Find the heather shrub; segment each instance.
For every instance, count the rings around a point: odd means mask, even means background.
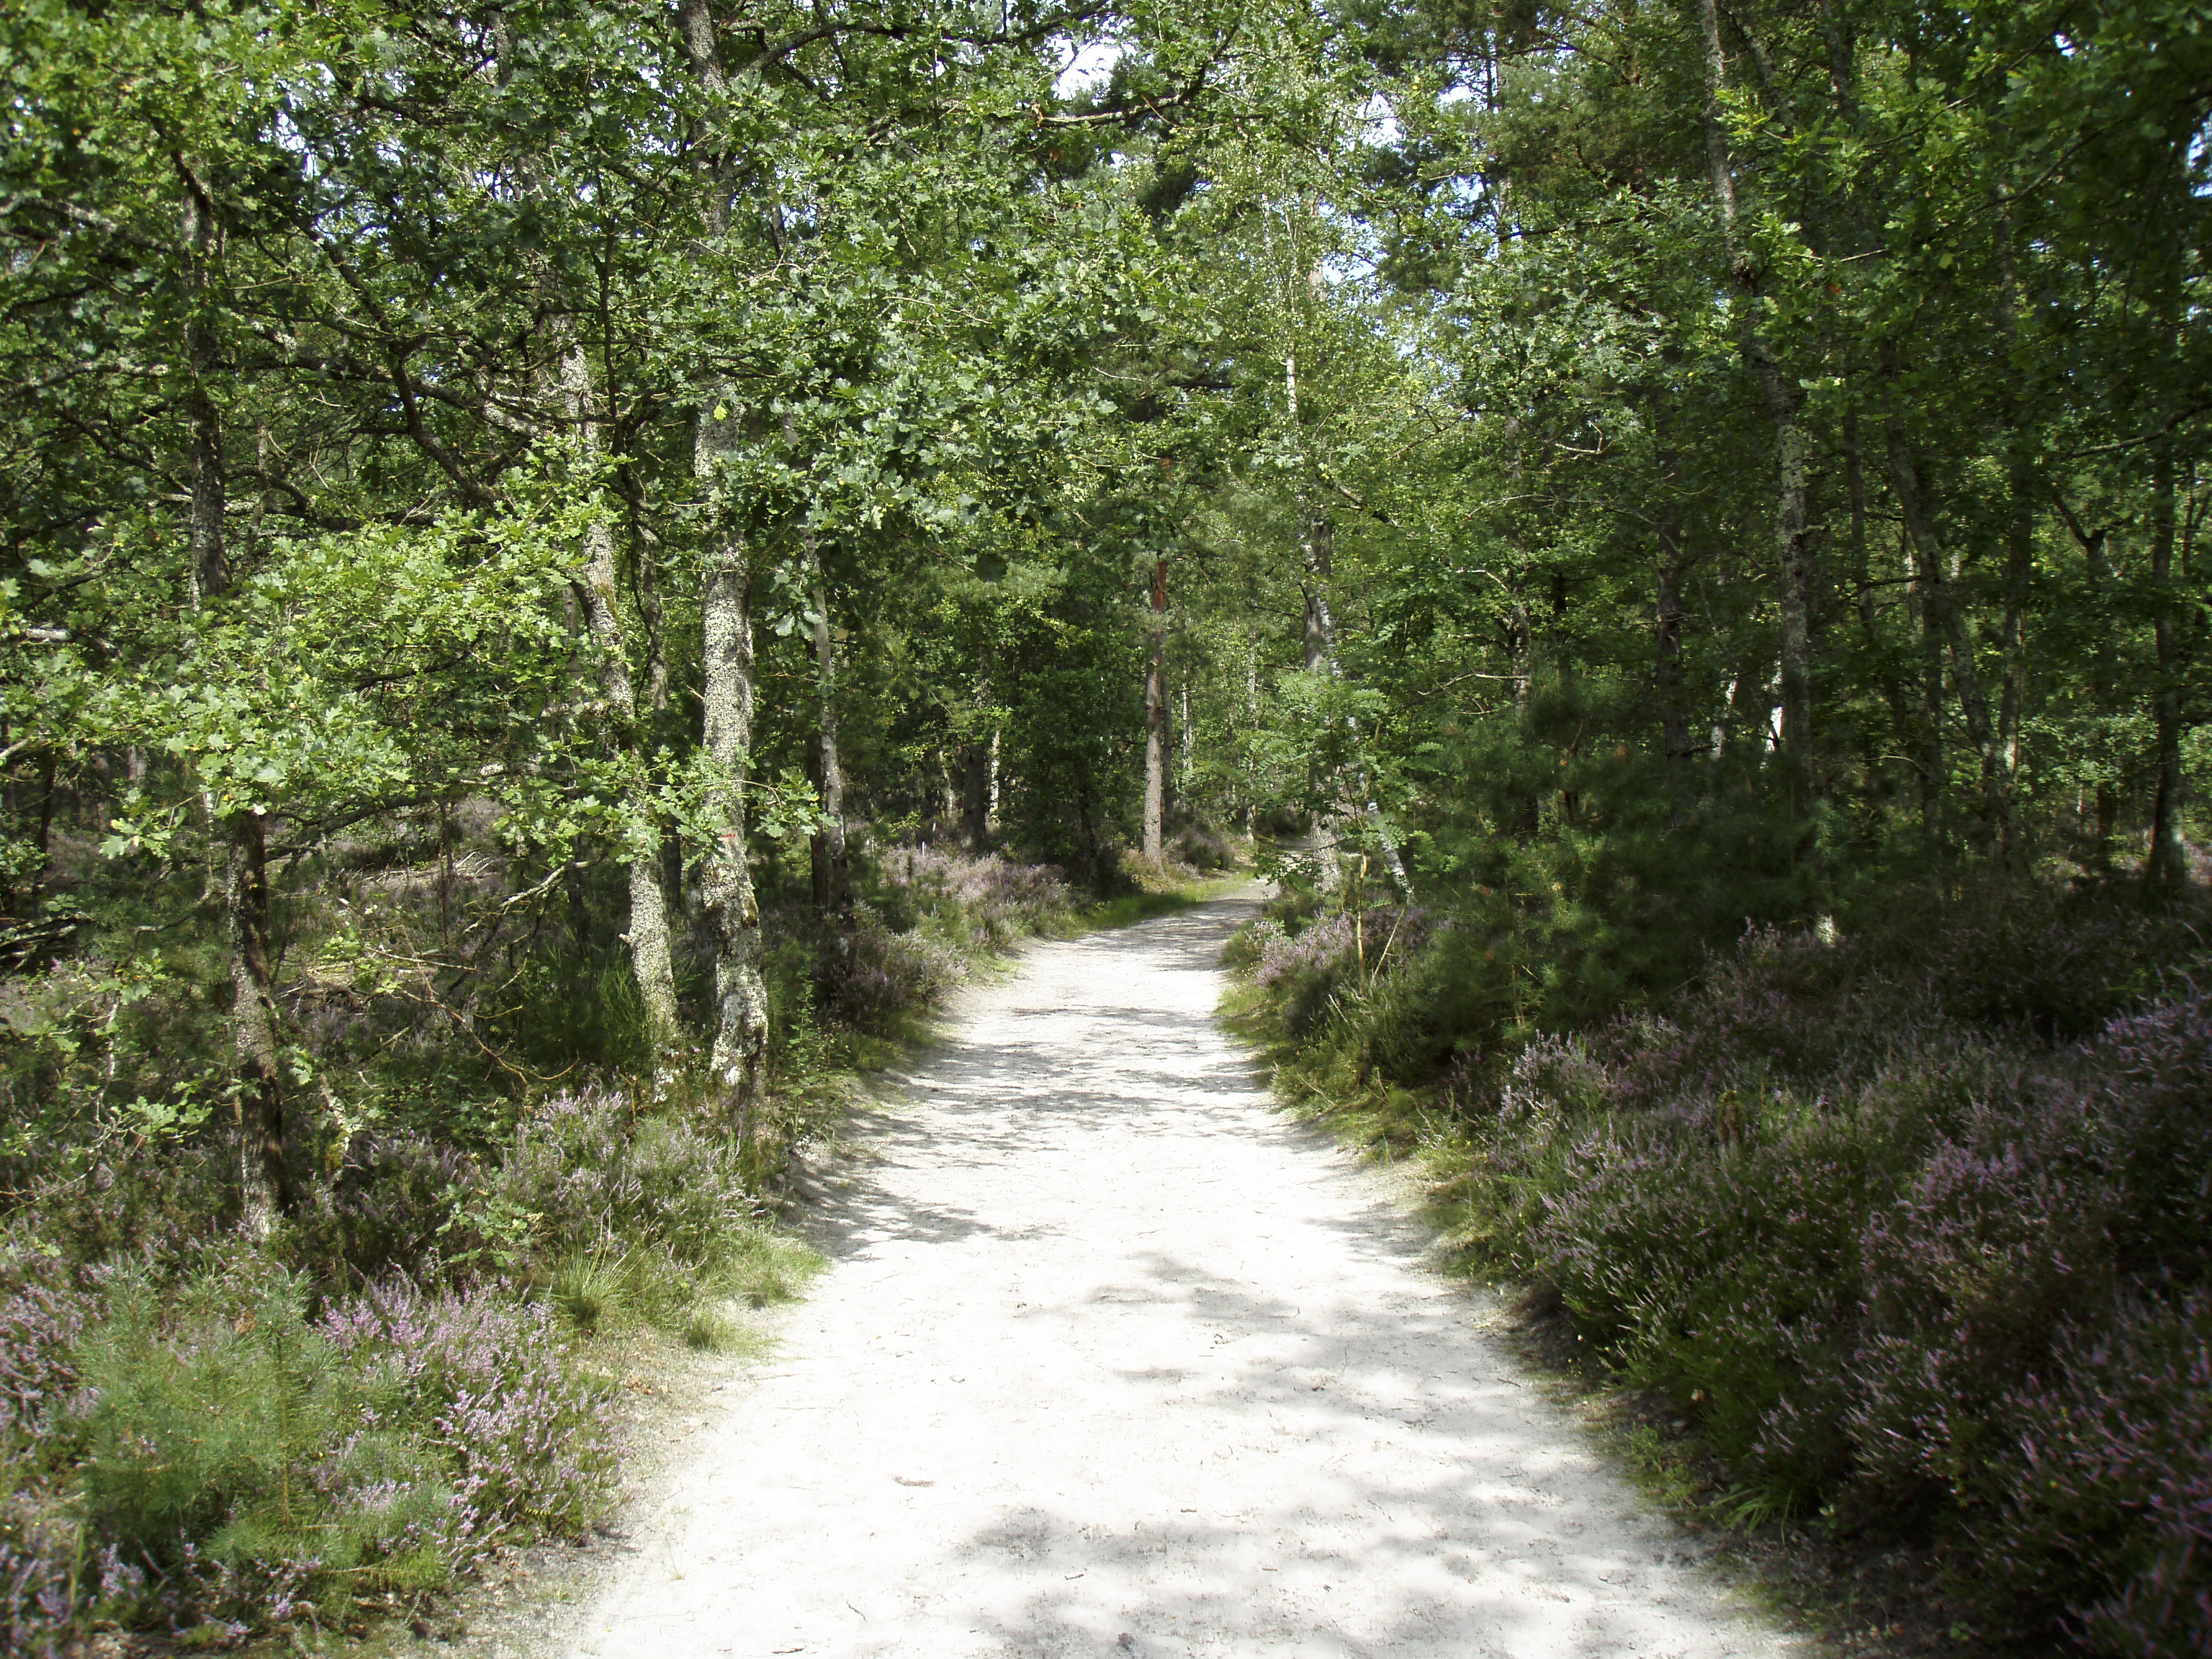
[[[97,1278],[39,1249],[17,1229],[0,1241],[0,1467],[8,1472],[0,1486],[0,1651],[46,1655],[70,1628],[84,1597],[77,1591],[80,1525],[68,1509],[67,1465],[81,1442],[82,1422],[91,1405],[77,1357],[78,1344],[101,1310]]]
[[[713,1126],[666,1112],[635,1112],[627,1097],[608,1088],[591,1087],[562,1093],[532,1105],[520,1122],[490,1189],[504,1212],[529,1218],[531,1255],[560,1306],[580,1328],[593,1329],[608,1313],[623,1310],[671,1327],[690,1320],[702,1297],[740,1296],[757,1304],[789,1297],[814,1263],[810,1254],[772,1235],[746,1182],[743,1148]]]
[[[2136,1659],[2195,1659],[2212,1639],[2212,1293],[2202,1291],[2176,1300],[2137,1296],[2065,1333],[2047,1363],[2009,1389],[1994,1414],[2006,1431],[1972,1482],[1976,1505],[1962,1536],[1972,1570],[1960,1573],[1960,1584],[2000,1626],[2024,1631],[2061,1622],[2091,1651]]]
[[[1624,991],[1610,1017],[1543,1029],[1544,1009],[1563,1006],[1516,952],[1529,936],[1481,892],[1456,907],[1402,968],[1359,981],[1349,917],[1286,903],[1242,944],[1258,1035],[1274,1044],[1280,1076],[1369,1134],[1413,1138],[1434,1173],[1433,1194],[1472,1265],[1533,1285],[1616,1375],[1666,1394],[1729,1472],[1729,1513],[1805,1515],[1836,1535],[1905,1536],[1939,1545],[1961,1595],[2024,1636],[2063,1628],[2093,1651],[2155,1656],[2212,1652],[2205,1301],[2212,1262],[2212,1001],[2190,987],[2200,955],[2189,917],[2087,896],[1992,888],[1872,917],[1860,928],[1751,927],[1690,982],[1644,1006]],[[1397,1109],[1406,1078],[1427,1079],[1421,1099]]]
[[[1003,949],[1025,936],[1048,930],[1073,909],[1073,890],[1058,869],[1048,865],[1014,863],[994,852],[977,854],[926,847],[896,848],[884,857],[880,871],[884,882],[902,890],[902,904],[921,924],[933,924],[954,942],[975,948]]]
[[[1170,854],[1177,863],[1201,872],[1216,872],[1234,869],[1238,862],[1237,848],[1228,837],[1209,826],[1194,823],[1176,834],[1170,844]]]
[[[344,1267],[349,1283],[360,1284],[399,1272],[419,1277],[447,1267],[465,1267],[483,1255],[487,1240],[458,1223],[453,1194],[477,1187],[483,1178],[478,1160],[465,1151],[407,1132],[374,1133],[364,1131],[349,1139],[334,1176],[297,1218],[301,1257]]]
[[[872,906],[857,907],[855,926],[838,954],[824,966],[823,993],[826,1009],[835,1018],[854,1030],[873,1036],[894,1035],[916,1012],[933,1005],[964,978],[964,965],[957,948],[941,936],[918,931],[896,932]]]
[[[112,1564],[96,1593],[99,1613],[128,1624],[278,1623],[308,1613],[328,1619],[360,1595],[434,1589],[481,1551],[509,1536],[574,1533],[597,1514],[611,1476],[613,1444],[608,1389],[574,1368],[545,1313],[495,1290],[428,1296],[396,1279],[311,1318],[309,1289],[300,1275],[243,1251],[223,1251],[167,1299],[141,1277],[118,1283],[108,1318],[79,1344],[83,1380],[94,1400],[83,1420],[74,1509]]]

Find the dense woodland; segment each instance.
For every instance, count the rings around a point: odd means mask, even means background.
[[[1242,1013],[1291,1092],[1431,1170],[1474,1267],[1527,1283],[1619,1375],[1673,1399],[1711,1450],[1713,1513],[1932,1552],[1964,1640],[2197,1656],[2212,1638],[2212,1014],[2202,999],[2212,435],[2212,9],[2195,0],[1908,6],[1885,0],[1445,0],[554,4],[15,3],[0,18],[0,1627],[32,1652],[100,1627],[229,1644],[265,1627],[320,1633],[436,1590],[501,1539],[584,1526],[609,1486],[616,1412],[588,1338],[622,1323],[720,1341],[726,1301],[784,1295],[807,1265],[763,1222],[788,1150],[835,1115],[834,1076],[902,1035],[970,953],[1069,923],[1083,905],[1255,858],[1283,896],[1244,944]]]

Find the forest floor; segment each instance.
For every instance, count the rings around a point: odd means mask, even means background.
[[[1028,950],[1014,973],[966,994],[948,1042],[890,1079],[819,1182],[811,1228],[832,1265],[782,1326],[774,1357],[702,1370],[659,1450],[665,1477],[632,1508],[619,1548],[545,1570],[567,1579],[560,1616],[477,1628],[467,1644],[615,1659],[729,1656],[1515,1655],[1785,1655],[1799,1645],[1732,1601],[1693,1543],[1633,1493],[1497,1331],[1500,1307],[1432,1270],[1430,1239],[1388,1180],[1274,1110],[1249,1061],[1216,1027],[1220,945],[1258,903],[1257,889],[1178,915]]]

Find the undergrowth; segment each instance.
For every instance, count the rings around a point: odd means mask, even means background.
[[[1714,1471],[1705,1513],[1747,1522],[1792,1518],[1826,1539],[1932,1548],[1968,1627],[1997,1642],[2063,1639],[2083,1651],[2143,1659],[2203,1654],[2212,1627],[2212,999],[2203,989],[2205,918],[2192,908],[2145,909],[2133,895],[2015,882],[1964,891],[1918,891],[1837,924],[1753,927],[1679,988],[1616,1001],[1614,1012],[1547,1030],[1489,966],[1513,950],[1481,904],[1434,912],[1291,896],[1242,938],[1231,1017],[1273,1054],[1280,1090],[1382,1154],[1421,1160],[1434,1206],[1471,1273],[1532,1286],[1616,1381],[1660,1397],[1692,1427]]]
[[[96,1631],[220,1650],[268,1632],[356,1629],[364,1615],[419,1606],[506,1544],[581,1534],[610,1502],[623,1442],[613,1376],[644,1341],[725,1349],[756,1341],[744,1312],[796,1296],[819,1259],[775,1229],[773,1215],[793,1152],[835,1125],[848,1076],[927,1033],[927,1012],[984,957],[1030,937],[1121,919],[1114,908],[1088,910],[1056,872],[989,854],[896,849],[866,870],[850,927],[835,927],[771,884],[769,1094],[733,1134],[703,1079],[641,1084],[625,980],[583,965],[566,982],[532,958],[517,968],[503,1041],[530,1065],[472,1070],[453,1021],[388,1020],[382,981],[334,979],[312,958],[294,1029],[313,1024],[319,1062],[296,1061],[326,1109],[297,1135],[296,1210],[258,1244],[235,1230],[233,1138],[220,1104],[185,1089],[161,1103],[49,1111],[54,1132],[0,1148],[0,1651],[50,1656]],[[14,1023],[13,1087],[70,1090],[76,1078],[156,1073],[152,1045],[191,1030],[191,1004],[161,984],[114,1005],[103,1028]],[[1166,908],[1182,900],[1165,890],[1135,901]]]

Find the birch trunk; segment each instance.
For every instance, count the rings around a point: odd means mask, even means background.
[[[2179,892],[2187,882],[2186,848],[2181,833],[2181,809],[2184,782],[2180,747],[2182,732],[2180,629],[2172,569],[2176,540],[2176,471],[2171,440],[2160,438],[2154,453],[2152,503],[2151,580],[2154,602],[2154,641],[2158,676],[2154,701],[2155,792],[2145,884],[2156,894]]]
[[[817,677],[820,804],[824,823],[812,838],[810,849],[814,904],[818,915],[836,921],[842,933],[852,921],[853,906],[849,860],[844,823],[844,785],[839,747],[836,700],[837,648],[817,548],[810,544],[807,550],[812,585]]]
[[[1652,412],[1655,435],[1662,441],[1657,455],[1656,528],[1658,558],[1656,575],[1653,684],[1660,710],[1663,751],[1669,763],[1688,760],[1693,753],[1684,704],[1681,647],[1684,614],[1680,587],[1689,562],[1682,551],[1680,532],[1673,508],[1679,453],[1665,446],[1663,400],[1655,397]]]

